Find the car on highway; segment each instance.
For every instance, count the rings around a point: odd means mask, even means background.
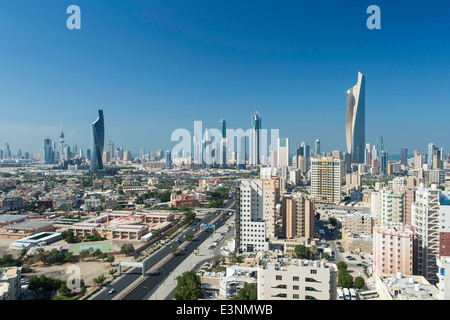
[[[112,294],[116,292],[117,291],[113,288],[112,288],[107,292],[110,294]]]

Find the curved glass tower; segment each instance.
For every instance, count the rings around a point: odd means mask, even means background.
[[[252,147],[251,153],[252,165],[259,165],[260,163],[260,138],[261,122],[261,118],[260,114],[256,111],[256,105],[255,107],[255,112],[252,116],[252,144],[251,149]]]
[[[103,153],[104,145],[104,125],[103,110],[98,110],[99,115],[96,121],[92,125],[92,137],[91,144],[92,142],[90,161],[91,159],[90,166],[90,172],[97,172],[103,169],[102,157]]]
[[[358,71],[358,81],[356,85],[347,91],[348,97],[346,127],[346,133],[347,151],[351,156],[351,163],[364,163],[365,143],[365,77]]]

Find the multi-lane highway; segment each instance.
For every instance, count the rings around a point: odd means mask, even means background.
[[[169,274],[197,248],[207,239],[212,235],[214,229],[204,229],[195,239],[185,244],[181,250],[166,262],[155,272],[151,274],[146,273],[142,279],[142,271],[138,268],[133,268],[128,272],[121,275],[119,279],[115,281],[111,287],[106,287],[93,297],[92,300],[109,300],[113,299],[132,300],[144,300],[148,299]],[[216,230],[226,222],[226,214],[219,212],[214,212],[205,216],[201,221],[197,221],[192,224],[171,241],[162,247],[146,259],[147,272],[160,262],[170,255],[171,247],[175,246],[180,247],[184,242],[184,235],[191,233],[193,234],[200,230],[202,224],[214,224]],[[231,199],[225,203],[225,208],[233,208],[235,200]],[[138,285],[130,290],[130,285],[140,280]],[[112,293],[109,293],[112,288],[114,289]],[[214,219],[218,221],[213,223]]]

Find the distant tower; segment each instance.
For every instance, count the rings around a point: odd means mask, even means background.
[[[60,161],[63,162],[64,158],[64,145],[65,139],[64,141],[63,125],[62,116],[61,118],[61,131],[59,139],[60,149]]]
[[[315,144],[315,156],[316,158],[321,154],[320,149],[320,140],[318,139],[316,139]]]
[[[95,173],[103,169],[102,157],[103,153],[104,145],[104,139],[105,135],[104,124],[103,110],[98,110],[98,117],[96,121],[92,125],[92,148],[90,156],[90,172]]]
[[[252,116],[252,149],[251,151],[252,165],[259,165],[260,163],[260,141],[261,121],[261,117],[259,113],[258,113],[256,109],[256,104],[255,107],[255,112]]]

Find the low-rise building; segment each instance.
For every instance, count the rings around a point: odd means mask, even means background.
[[[22,269],[22,267],[8,267],[6,268],[0,268],[0,300],[17,300],[19,296],[20,290],[20,280]]]
[[[327,263],[323,261],[307,261],[296,259],[283,259],[283,261],[268,262],[265,266],[258,268],[258,300],[336,300],[337,276],[337,269],[336,265]]]
[[[431,284],[422,276],[418,276],[414,275],[406,276],[400,273],[392,274],[382,274],[374,273],[373,276],[375,279],[376,290],[379,295],[379,300],[437,300],[438,288]]]

